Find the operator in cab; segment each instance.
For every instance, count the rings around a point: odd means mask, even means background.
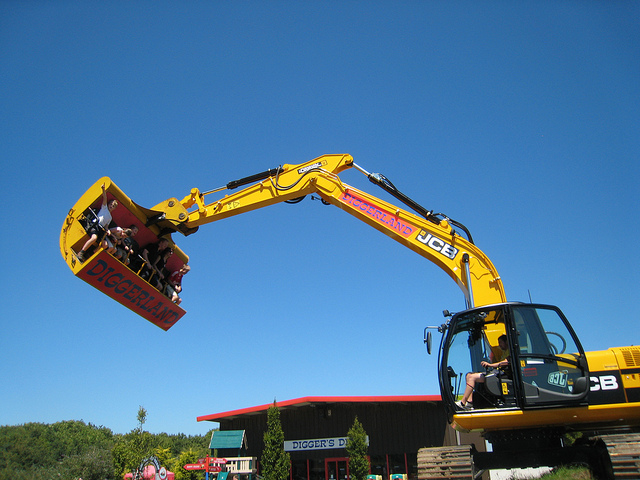
[[[503,334],[498,339],[498,346],[501,352],[495,356],[492,350],[490,357],[491,362],[483,361],[481,362],[481,366],[486,369],[493,368],[499,368],[507,371],[509,367],[509,360],[510,354],[507,340],[507,336]],[[484,383],[486,373],[475,372],[471,372],[466,374],[466,384],[465,391],[461,400],[455,404],[463,410],[469,410],[473,409],[473,392],[477,383]]]

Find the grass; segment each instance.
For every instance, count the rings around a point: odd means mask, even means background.
[[[589,469],[585,467],[575,467],[560,467],[554,471],[541,477],[540,476],[540,480],[591,480],[594,478],[591,474]]]

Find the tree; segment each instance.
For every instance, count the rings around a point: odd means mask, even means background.
[[[348,437],[346,449],[349,457],[349,470],[352,480],[364,480],[369,472],[369,463],[367,455],[367,435],[362,425],[356,416],[353,424],[348,433]]]
[[[284,451],[284,435],[281,424],[280,417],[280,413],[274,399],[274,404],[267,410],[267,429],[264,435],[264,448],[261,459],[262,471],[263,477],[267,480],[286,480],[289,478],[290,464],[290,455]]]
[[[74,420],[57,422],[53,424],[30,423],[14,426],[0,426],[0,480],[78,480],[118,480],[139,466],[142,458],[154,455],[159,459],[161,465],[170,469],[178,462],[181,470],[184,463],[192,463],[208,454],[207,441],[212,434],[191,436],[182,434],[170,435],[165,433],[152,435],[142,429],[146,420],[146,410],[142,408],[138,413],[138,426],[126,435],[114,434],[110,429]],[[202,480],[202,472],[188,472],[187,479]],[[192,451],[188,461],[178,460],[179,452]],[[136,459],[136,453],[146,442],[147,446]]]
[[[184,465],[196,463],[200,457],[198,452],[191,448],[180,453],[174,464],[173,471],[175,475],[175,480],[201,480],[203,476],[202,471],[189,471],[184,469]]]
[[[71,480],[81,477],[86,480],[114,479],[111,454],[113,443],[113,433],[108,428],[88,425],[81,421],[64,421],[50,425],[31,423],[18,426],[0,427],[0,480],[44,480],[54,478],[61,480]]]
[[[143,426],[146,421],[147,412],[144,407],[140,406],[137,414],[138,426],[129,433],[119,438],[113,449],[113,459],[115,471],[119,476],[129,472],[133,472],[139,467],[142,460],[152,454],[153,446],[153,437],[150,433],[143,430]]]
[[[59,477],[63,478],[74,479],[81,478],[84,480],[103,480],[109,478],[115,478],[113,463],[110,450],[98,448],[94,446],[82,454],[77,454],[65,457],[61,465],[62,472]]]
[[[156,446],[153,451],[153,455],[157,458],[161,466],[168,468],[170,467],[173,460],[171,453],[171,448],[165,447]]]

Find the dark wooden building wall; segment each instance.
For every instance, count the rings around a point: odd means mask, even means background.
[[[345,437],[357,416],[369,436],[369,455],[397,454],[417,452],[419,448],[443,445],[447,428],[446,415],[441,402],[416,402],[396,403],[382,402],[380,403],[325,403],[290,407],[279,410],[285,440],[295,440],[336,437]],[[263,437],[267,423],[266,411],[256,414],[251,414],[227,420],[220,420],[220,430],[245,430],[248,443],[248,455],[261,457],[263,445]],[[319,458],[346,455],[344,449],[297,452],[291,458]]]

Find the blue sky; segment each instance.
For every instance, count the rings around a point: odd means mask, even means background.
[[[637,2],[309,1],[166,2],[10,1],[0,3],[0,152],[3,168],[0,184],[4,289],[0,339],[0,425],[78,419],[124,433],[135,427],[138,406],[147,408],[149,432],[203,434],[213,425],[195,422],[197,416],[311,395],[387,395],[438,394],[435,356],[428,357],[421,342],[424,326],[442,323],[441,311],[463,309],[463,294],[436,266],[339,210],[308,199],[298,205],[278,205],[206,226],[193,236],[173,238],[191,258],[192,271],[184,280],[183,304],[188,314],[166,333],[75,278],[60,257],[58,238],[66,213],[89,186],[106,174],[139,205],[150,207],[169,197],[183,198],[195,186],[204,191],[284,163],[299,164],[326,153],[350,153],[365,170],[382,173],[416,202],[465,224],[502,275],[508,298],[560,305],[589,351],[640,343],[638,284],[640,105],[640,7]],[[353,169],[342,174],[343,182],[389,199],[361,174]]]

